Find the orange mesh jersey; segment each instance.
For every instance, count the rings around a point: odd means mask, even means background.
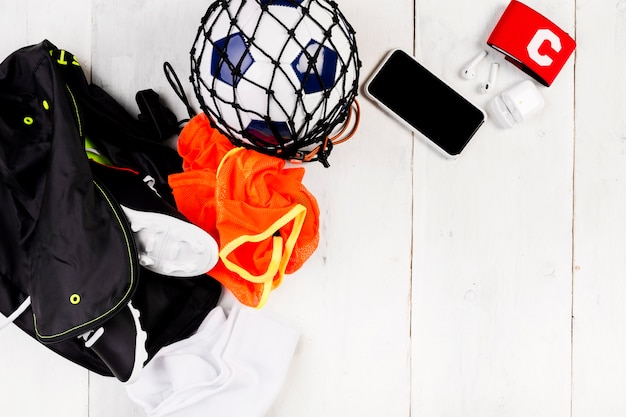
[[[234,147],[226,137],[210,126],[207,116],[202,113],[193,118],[184,128],[179,138],[178,150],[183,159],[183,168],[185,172],[171,175],[169,179],[178,208],[188,219],[208,232],[218,241],[220,248],[220,262],[208,273],[223,284],[245,305],[260,308],[265,304],[271,290],[279,286],[284,275],[293,273],[300,268],[316,249],[319,241],[319,208],[314,197],[302,183],[304,168],[285,168],[285,160],[240,147]]]

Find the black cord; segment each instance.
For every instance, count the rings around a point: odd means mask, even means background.
[[[190,103],[178,76],[169,62],[165,61],[163,65],[163,69],[166,77],[170,85],[176,94],[186,107],[189,117],[192,118],[195,116],[195,112]]]

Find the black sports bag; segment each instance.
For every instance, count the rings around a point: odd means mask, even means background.
[[[139,265],[131,229],[115,199],[92,174],[84,146],[85,138],[89,138],[114,165],[129,168],[154,177],[156,187],[163,198],[173,201],[166,177],[182,169],[180,158],[175,151],[161,143],[165,136],[177,133],[175,118],[151,93],[137,96],[147,113],[135,119],[105,91],[87,81],[78,61],[69,53],[45,40],[39,44],[23,48],[13,53],[0,64],[0,237],[0,312],[8,317],[21,306],[31,304],[13,321],[18,327],[57,353],[86,368],[103,375],[113,375],[100,358],[84,346],[78,336],[105,323],[130,301],[141,313],[140,321],[148,336],[146,347],[150,360],[161,347],[190,336],[216,304],[221,292],[219,283],[206,275],[189,279],[173,279],[150,272]]]

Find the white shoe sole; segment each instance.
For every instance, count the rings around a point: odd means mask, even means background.
[[[151,271],[164,275],[178,277],[191,277],[207,273],[215,266],[218,260],[218,246],[213,237],[199,227],[190,223],[168,215],[155,212],[138,211],[122,206],[131,226],[136,241],[140,264]]]

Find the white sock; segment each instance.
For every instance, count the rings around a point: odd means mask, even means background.
[[[296,347],[298,336],[296,331],[269,318],[263,312],[235,303],[230,306],[218,306],[211,311],[195,334],[184,340],[162,348],[145,367],[139,380],[126,388],[130,399],[145,410],[149,417],[195,417],[217,415],[221,417],[261,417],[266,414],[274,402],[283,384]]]

